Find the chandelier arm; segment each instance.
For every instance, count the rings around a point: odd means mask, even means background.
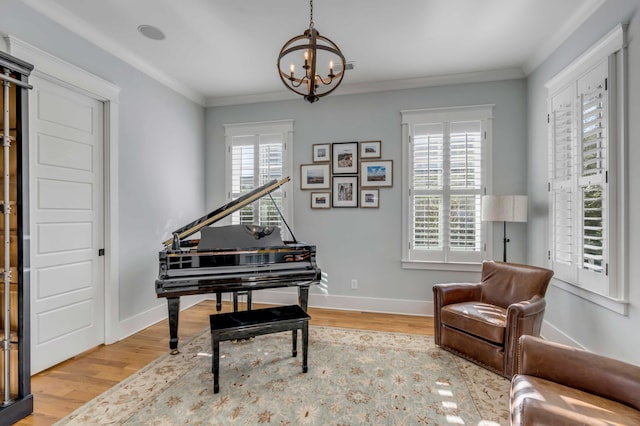
[[[302,79],[293,77],[295,78],[292,79],[289,74],[280,71],[280,76],[284,83],[289,84],[293,87],[298,87],[302,85],[305,81],[309,79],[307,75]]]

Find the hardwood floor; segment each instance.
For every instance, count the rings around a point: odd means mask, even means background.
[[[33,376],[31,385],[34,398],[34,413],[16,424],[21,425],[50,425],[123,380],[160,356],[168,352],[168,321],[164,320],[112,345],[102,345],[95,348]],[[315,308],[309,308],[312,325],[340,327],[416,334],[433,335],[433,317],[370,313],[353,311],[343,311]],[[180,313],[179,335],[180,343],[208,328],[210,314],[215,312],[215,301],[204,301]],[[223,313],[231,310],[230,303],[223,303]],[[255,304],[254,309],[267,306]]]

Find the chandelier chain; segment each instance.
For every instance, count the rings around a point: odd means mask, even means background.
[[[313,15],[313,0],[310,0],[310,21],[309,28],[312,29],[314,28]]]

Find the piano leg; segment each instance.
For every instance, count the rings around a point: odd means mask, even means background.
[[[170,341],[169,339],[170,352],[173,356],[179,353],[178,346],[178,324],[180,301],[180,297],[175,297],[173,298],[167,298],[168,308],[168,317],[169,323]]]
[[[252,293],[252,290],[242,291],[241,292],[235,291],[233,293],[233,312],[238,312],[239,308],[239,300],[238,298],[239,294],[246,294],[247,300],[247,304],[246,302],[248,312],[250,309],[251,311],[252,297]]]
[[[302,309],[306,312],[307,310],[308,302],[309,288],[309,284],[305,285],[301,285],[298,287],[299,293],[299,304]]]
[[[216,312],[220,312],[222,308],[222,300],[221,296],[222,296],[221,292],[217,292],[216,295]]]

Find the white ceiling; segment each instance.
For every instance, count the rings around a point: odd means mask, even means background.
[[[314,0],[314,28],[338,45],[349,62],[354,62],[354,69],[347,72],[342,84],[334,93],[341,94],[424,86],[454,82],[524,77],[538,65],[605,1],[599,0]],[[276,65],[278,53],[287,40],[304,32],[309,27],[309,1],[302,0],[21,0],[26,4],[177,91],[203,105],[218,105],[292,98],[297,96],[285,88],[279,78]],[[156,41],[143,37],[136,29],[141,24],[154,25],[166,34],[166,40]]]

